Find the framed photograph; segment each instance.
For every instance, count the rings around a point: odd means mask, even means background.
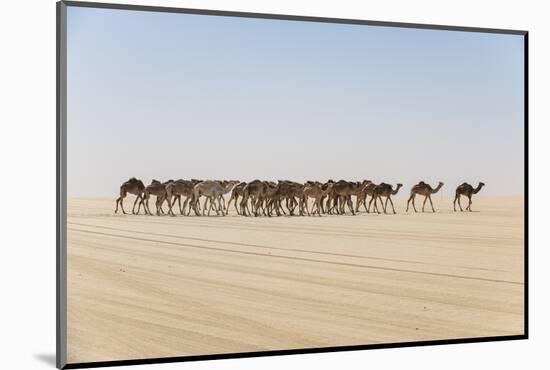
[[[66,368],[89,367],[522,339],[528,338],[527,125],[527,31],[188,9],[64,1],[57,3],[57,242],[57,367]]]

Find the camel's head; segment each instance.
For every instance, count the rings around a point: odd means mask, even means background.
[[[486,183],[481,182],[479,182],[479,186],[480,188],[486,185],[484,184]]]
[[[440,181],[438,185],[441,187],[445,184],[444,183]]]
[[[397,188],[401,188],[403,185],[404,184],[398,183],[396,184]]]

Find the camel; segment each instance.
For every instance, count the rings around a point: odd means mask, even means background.
[[[408,198],[406,212],[408,212],[409,207],[409,203],[413,202],[412,203],[413,208],[416,213],[417,211],[415,205],[415,199],[416,195],[422,195],[425,197],[422,208],[422,212],[424,212],[426,201],[429,200],[433,212],[435,212],[433,205],[432,198],[431,200],[431,195],[437,193],[441,188],[444,184],[443,182],[439,182],[437,187],[434,189],[428,184],[422,181],[419,182],[419,183],[413,186],[411,190],[409,200]]]
[[[338,214],[345,214],[345,206],[347,205],[353,216],[355,213],[353,207],[353,203],[351,199],[351,195],[356,195],[358,188],[362,185],[359,183],[349,182],[344,180],[340,180],[331,187],[331,189],[327,203],[328,214],[336,207]],[[330,201],[334,202],[332,206],[330,206]],[[339,204],[339,210],[338,207],[338,202]]]
[[[240,204],[241,208],[241,215],[247,216],[251,214],[250,210],[248,208],[248,201],[250,198],[252,211],[254,211],[254,215],[258,217],[259,200],[261,196],[265,193],[267,186],[265,182],[258,180],[254,180],[247,184],[243,189],[243,197]]]
[[[473,186],[467,183],[464,183],[458,186],[455,193],[455,198],[453,204],[455,213],[456,211],[456,202],[458,201],[461,213],[463,210],[460,203],[460,196],[463,195],[469,198],[469,203],[465,210],[472,212],[471,207],[472,201],[471,199],[473,194],[477,194],[485,184],[483,182],[479,182],[478,186],[474,190]]]
[[[174,217],[174,214],[172,209],[176,201],[178,201],[178,205],[180,210],[180,214],[184,216],[186,207],[193,195],[193,190],[195,185],[201,181],[197,180],[193,180],[189,181],[180,179],[171,183],[166,186],[166,195],[169,207],[168,213]],[[187,197],[182,207],[181,203],[181,196]],[[175,199],[172,202],[172,197]]]
[[[226,216],[228,214],[231,201],[234,201],[234,206],[236,210],[237,214],[240,214],[239,208],[237,206],[238,198],[243,196],[243,192],[244,188],[247,184],[246,182],[242,182],[238,184],[232,189],[230,198],[227,204]]]
[[[222,186],[225,190],[220,194],[219,195],[219,199],[221,200],[222,206],[222,212],[225,212],[226,209],[226,205],[224,195],[230,192],[234,189],[234,187],[240,183],[240,181],[236,180],[224,180],[220,182]]]
[[[116,204],[115,215],[118,211],[118,207],[120,202],[120,207],[122,210],[123,214],[127,214],[126,213],[123,207],[123,200],[127,195],[128,193],[136,196],[136,200],[135,200],[133,205],[132,214],[135,214],[135,206],[139,199],[140,202],[137,213],[138,215],[141,207],[141,202],[145,188],[145,187],[142,181],[135,178],[136,177],[131,177],[128,181],[124,182],[120,187],[120,197],[116,199]]]
[[[200,215],[197,207],[199,202],[200,196],[206,196],[202,214],[204,217],[208,202],[210,202],[208,209],[208,216],[213,208],[218,216],[221,212],[225,217],[225,212],[222,203],[223,195],[231,191],[235,185],[236,185],[240,182],[235,180],[221,182],[212,180],[208,180],[196,184],[193,190],[193,194],[192,205],[196,215]],[[216,199],[219,202],[217,207],[215,203]]]
[[[307,204],[309,198],[314,198],[314,204],[312,210],[312,214],[316,213],[321,217],[322,204],[321,202],[324,196],[331,192],[334,185],[334,183],[320,184],[322,183],[314,183],[305,185],[303,191],[301,200],[300,200],[303,205],[301,208],[305,208],[309,217],[310,213]]]
[[[360,189],[358,196],[357,194],[356,212],[359,212],[359,208],[362,204],[367,213],[370,213],[370,209],[367,208],[367,197],[369,196],[373,197],[373,192],[377,184],[376,184],[369,180],[365,180],[364,183]]]
[[[149,215],[153,215],[152,214],[149,207],[149,199],[151,195],[155,195],[157,199],[155,203],[156,207],[156,215],[160,216],[161,213],[165,213],[162,209],[162,204],[166,199],[166,186],[172,183],[174,180],[170,180],[163,183],[155,179],[153,179],[150,185],[145,188],[143,196],[141,202],[143,204],[146,211]]]
[[[386,197],[385,203],[382,203],[383,207],[383,210],[386,215],[387,211],[387,206],[388,200],[392,207],[393,214],[396,214],[394,207],[393,201],[391,199],[391,195],[396,195],[400,189],[403,185],[399,183],[396,186],[395,191],[390,184],[382,183],[375,187],[373,191],[373,195],[369,204],[369,209],[372,202],[374,201],[374,210],[378,213],[380,213],[377,206],[377,198],[382,202],[382,197]]]
[[[299,204],[299,200],[302,195],[304,187],[304,184],[296,182],[289,181],[286,195],[285,199],[286,205],[290,215],[294,215],[294,210]],[[299,214],[302,215],[304,210],[300,207],[299,208]]]

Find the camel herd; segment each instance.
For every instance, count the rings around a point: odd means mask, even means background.
[[[129,193],[136,196],[131,213],[139,214],[142,206],[146,214],[152,215],[149,205],[150,196],[155,195],[155,215],[167,214],[175,216],[173,209],[177,201],[180,214],[189,216],[192,210],[196,216],[205,215],[215,211],[217,215],[227,215],[232,201],[237,214],[244,216],[300,215],[345,214],[347,209],[353,215],[359,212],[361,207],[368,213],[372,210],[381,214],[378,202],[385,214],[389,203],[394,214],[396,213],[391,196],[397,194],[402,184],[391,185],[385,183],[375,184],[368,180],[353,182],[342,180],[336,182],[332,180],[326,182],[308,181],[304,184],[281,179],[277,182],[256,180],[249,182],[242,182],[235,180],[171,180],[164,182],[154,180],[146,187],[140,179],[133,177],[120,186],[120,196],[116,201],[115,214],[120,206],[124,215],[123,200]],[[407,213],[410,204],[416,213],[415,199],[417,195],[424,197],[422,213],[428,199],[433,213],[435,212],[431,196],[439,191],[444,184],[441,182],[434,188],[425,182],[421,181],[411,188],[406,209]],[[455,212],[457,201],[461,212],[463,210],[460,201],[461,196],[467,197],[469,202],[465,210],[471,212],[472,195],[478,193],[485,184],[480,182],[476,188],[467,183],[460,184],[456,189],[453,205]],[[230,198],[226,205],[224,196],[230,193]],[[308,204],[310,199],[314,202],[310,211]],[[168,208],[166,213],[162,207],[166,202]],[[201,207],[200,201],[201,197],[205,199]]]

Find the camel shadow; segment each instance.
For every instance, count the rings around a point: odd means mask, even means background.
[[[44,353],[40,354],[34,354],[34,358],[50,366],[55,367],[56,365],[56,355],[52,353]]]

